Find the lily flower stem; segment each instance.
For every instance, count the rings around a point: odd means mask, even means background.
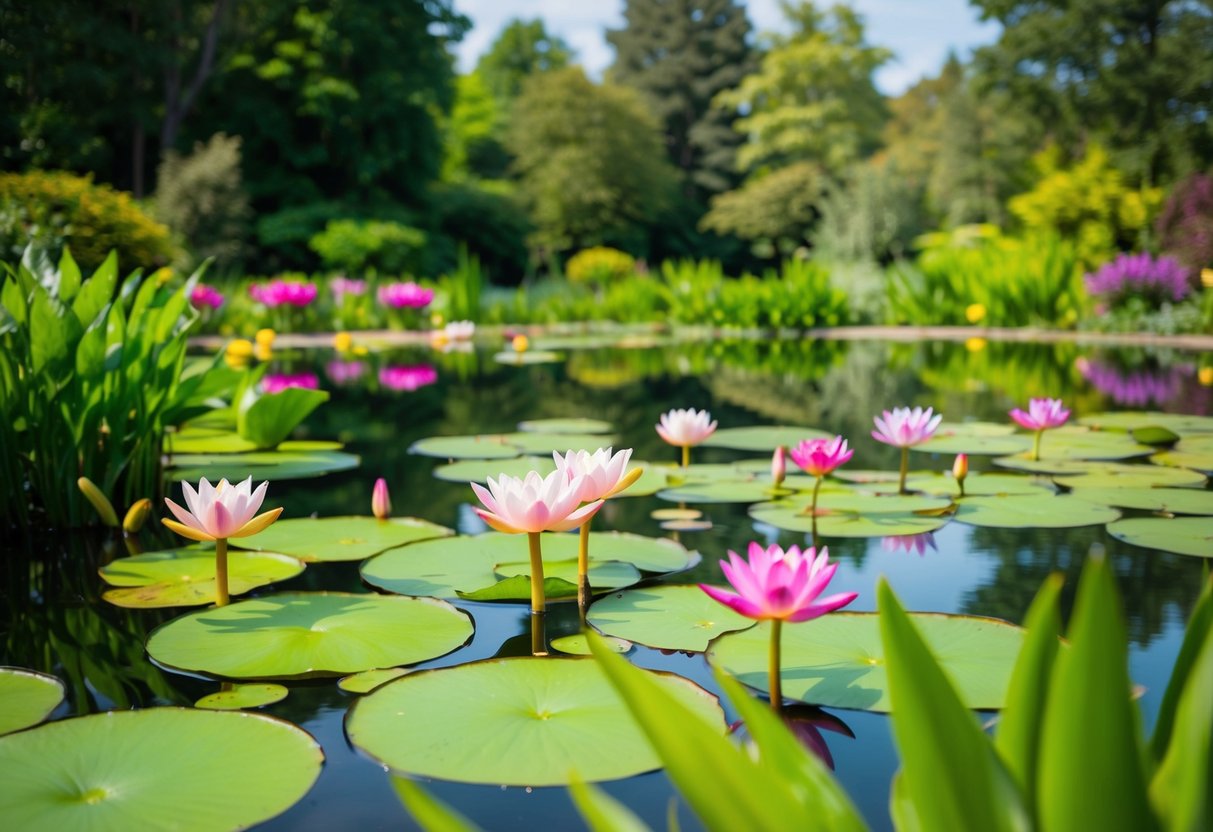
[[[1034,438],[1032,456],[1032,461],[1039,461],[1041,439],[1043,434],[1043,430],[1036,430]]]
[[[819,492],[823,481],[823,477],[819,476],[816,479],[812,495],[811,508],[812,517],[816,518],[818,497]]]
[[[782,707],[780,648],[782,619],[771,619],[771,639],[769,653],[769,682],[771,707],[777,713],[781,713]]]
[[[909,463],[909,447],[901,447],[901,454],[899,480],[899,488],[898,493],[903,495],[907,493],[906,485]]]
[[[581,625],[584,629],[587,610],[592,596],[588,577],[589,557],[589,539],[592,518],[582,525],[579,530],[578,571],[578,606]]]
[[[546,643],[546,612],[533,613],[530,615],[531,625],[532,656],[545,656],[549,655]]]
[[[690,463],[690,445],[683,445],[681,449],[682,451],[682,467],[687,468]]]
[[[228,573],[228,542],[226,538],[217,538],[215,544],[216,606],[226,606],[229,602]]]
[[[531,567],[531,608],[532,614],[543,614],[546,610],[546,602],[544,588],[544,581],[543,564],[541,551],[540,532],[529,532],[528,537]]]

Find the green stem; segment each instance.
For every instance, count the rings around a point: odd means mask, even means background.
[[[215,541],[216,546],[215,551],[216,563],[215,567],[216,585],[216,606],[226,606],[229,602],[228,575],[228,568],[227,557],[228,543],[226,538],[220,538]]]
[[[1035,433],[1033,446],[1032,457],[1032,461],[1038,461],[1039,457],[1041,440],[1043,434],[1043,430],[1037,430]]]
[[[544,577],[540,538],[540,533],[531,531],[528,535],[531,569],[531,610],[533,614],[543,614],[546,610],[546,602],[544,590]]]
[[[530,615],[531,625],[532,656],[548,656],[546,644],[546,612],[533,613]]]
[[[689,466],[690,462],[690,445],[682,445],[682,467],[685,468]]]
[[[811,513],[814,518],[816,518],[818,497],[819,491],[824,477],[818,476],[816,479],[812,495],[811,509]]]
[[[899,494],[907,494],[906,484],[909,464],[909,448],[903,446],[901,450],[901,454],[899,480]]]
[[[776,713],[780,713],[782,708],[781,676],[780,671],[780,648],[782,619],[772,619],[771,639],[769,653],[769,682],[771,707]]]
[[[589,538],[592,517],[582,525],[579,530],[578,571],[578,606],[581,625],[584,629],[586,616],[591,598],[591,588],[588,577],[589,557]]]

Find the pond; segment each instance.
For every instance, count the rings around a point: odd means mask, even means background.
[[[1078,416],[1110,410],[1159,410],[1207,415],[1213,410],[1213,380],[1195,353],[1096,350],[1063,344],[813,342],[709,339],[669,344],[641,334],[623,346],[577,337],[533,345],[565,353],[558,361],[509,365],[494,360],[492,351],[440,353],[417,349],[342,358],[326,350],[276,353],[274,372],[330,391],[333,399],[309,416],[297,437],[339,440],[362,461],[358,468],[309,479],[271,480],[266,506],[284,506],[284,517],[368,514],[373,479],[384,476],[391,486],[394,514],[417,517],[468,534],[484,531],[470,487],[434,478],[434,468],[446,461],[408,452],[414,442],[434,435],[511,433],[525,419],[590,417],[611,423],[617,447],[633,447],[636,459],[674,463],[678,455],[652,429],[661,413],[675,407],[707,408],[724,428],[757,425],[808,425],[848,437],[857,453],[847,468],[897,470],[898,451],[871,440],[872,415],[898,405],[932,406],[950,421],[1006,422],[1009,408],[1025,405],[1029,396],[1061,396]],[[1151,727],[1200,582],[1203,559],[1142,549],[1112,538],[1102,524],[1062,529],[992,529],[953,521],[919,539],[822,537],[840,566],[831,587],[860,593],[852,610],[874,610],[876,577],[885,575],[907,609],[995,617],[1019,623],[1046,574],[1064,572],[1063,614],[1068,616],[1080,567],[1092,545],[1105,547],[1122,591],[1131,641],[1130,668],[1147,728]],[[69,694],[55,718],[104,710],[192,702],[219,689],[218,682],[159,668],[143,653],[147,634],[182,610],[123,610],[102,602],[97,567],[125,553],[118,541],[75,533],[6,541],[4,561],[7,615],[0,664],[40,669],[66,681]],[[321,743],[327,759],[320,779],[302,801],[260,829],[413,828],[383,767],[350,745],[342,721],[357,695],[340,691],[334,679],[287,682],[289,696],[263,710],[305,728]],[[692,569],[658,579],[666,583],[723,582],[717,562],[730,549],[743,553],[750,540],[805,545],[806,536],[751,519],[745,503],[695,503],[711,528],[671,532],[651,512],[675,504],[643,495],[611,500],[595,520],[594,529],[673,537],[703,557]],[[873,829],[888,829],[889,782],[898,764],[886,715],[857,710],[812,710],[805,714],[819,727],[837,776]],[[580,828],[566,789],[471,785],[435,780],[426,787],[486,829]],[[455,601],[476,623],[470,643],[420,667],[439,667],[531,652],[530,622],[523,604]],[[676,791],[661,771],[604,784],[655,828],[663,828]],[[354,562],[313,564],[274,590],[370,592]],[[640,666],[670,671],[718,691],[704,656],[635,646],[628,658]],[[577,632],[576,604],[557,603],[548,615],[548,638]],[[731,462],[764,454],[717,448],[696,448],[695,463]],[[948,471],[952,454],[914,453],[912,470]],[[144,549],[181,545],[159,529],[145,533]],[[684,804],[676,803],[681,829],[700,828]],[[972,457],[973,471],[991,471],[989,457]],[[1149,513],[1128,508],[1124,517]]]

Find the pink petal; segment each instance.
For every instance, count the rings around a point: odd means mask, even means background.
[[[799,610],[788,617],[787,621],[795,623],[805,621],[825,615],[850,603],[859,595],[855,591],[831,596],[817,603]]]
[[[475,494],[482,504],[490,511],[494,512],[498,511],[498,504],[491,493],[485,488],[477,483],[473,482],[470,485]]]
[[[711,597],[742,615],[750,618],[759,619],[763,617],[763,610],[754,604],[739,596],[719,588],[704,584],[699,584],[700,588]]]
[[[201,531],[206,531],[199,520],[192,514],[185,509],[175,503],[170,498],[165,498],[165,502],[176,517],[182,524]]]

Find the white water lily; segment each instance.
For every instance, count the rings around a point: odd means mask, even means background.
[[[208,541],[251,536],[263,530],[275,521],[282,512],[281,507],[256,515],[263,502],[268,484],[264,482],[253,491],[251,476],[233,487],[225,478],[213,487],[206,478],[201,478],[197,491],[187,482],[182,482],[182,489],[187,508],[182,507],[166,497],[165,502],[178,520],[162,519],[163,524],[182,536],[199,541]]]
[[[584,450],[570,450],[563,456],[558,452],[552,452],[557,471],[565,473],[570,481],[582,477],[581,502],[590,502],[611,497],[632,485],[644,471],[640,467],[627,472],[627,465],[634,450],[625,449],[613,454],[610,447],[590,453]]]

